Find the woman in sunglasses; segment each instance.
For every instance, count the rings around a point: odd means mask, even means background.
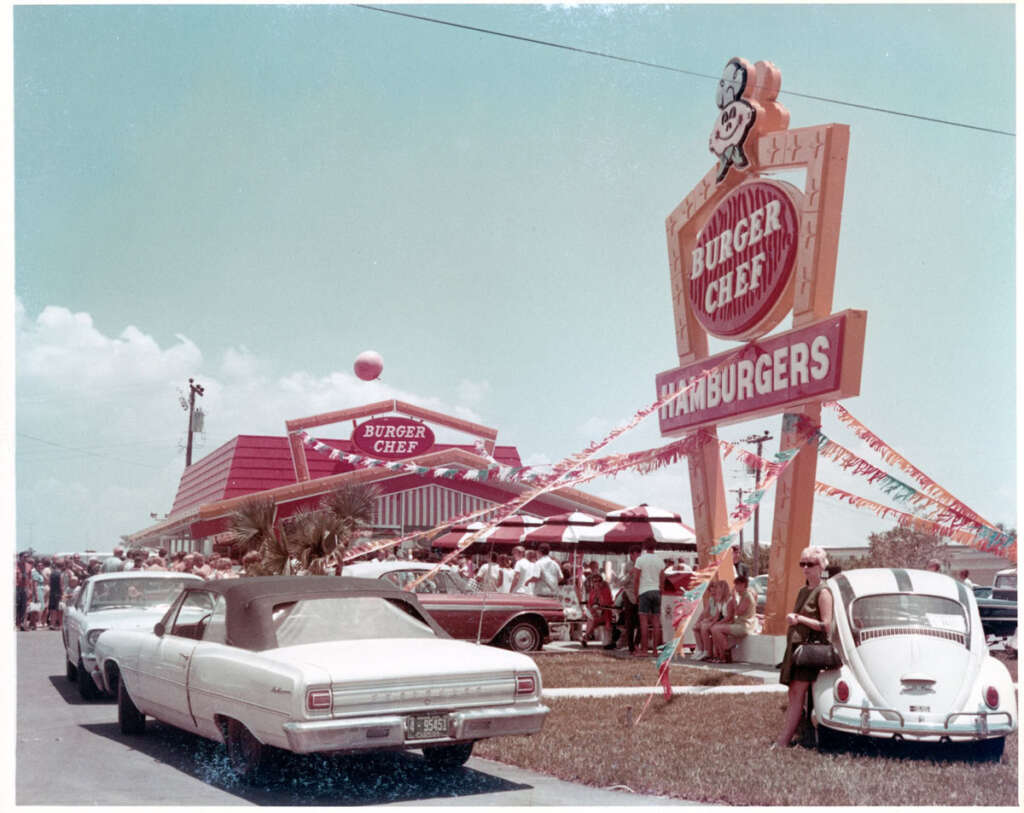
[[[788,624],[787,645],[780,673],[780,682],[788,686],[788,702],[783,729],[772,748],[782,748],[788,746],[799,725],[805,706],[805,700],[811,685],[816,678],[818,670],[794,666],[792,661],[795,648],[804,642],[826,642],[832,620],[833,603],[831,594],[825,587],[823,576],[828,563],[825,551],[819,547],[807,547],[801,553],[799,563],[806,580],[805,586],[799,591],[793,612],[785,616]]]

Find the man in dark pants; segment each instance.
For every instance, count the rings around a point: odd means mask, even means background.
[[[621,619],[624,625],[625,640],[628,650],[631,654],[636,648],[639,630],[639,620],[634,572],[635,563],[641,552],[640,546],[634,546],[629,551],[629,557],[622,575],[617,581],[617,586],[622,588],[621,601]]]

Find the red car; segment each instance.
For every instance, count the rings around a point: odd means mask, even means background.
[[[505,646],[515,651],[526,652],[539,650],[552,637],[552,628],[566,623],[563,607],[558,599],[531,595],[480,591],[475,584],[462,578],[454,568],[443,566],[418,585],[414,590],[421,605],[449,635],[456,639]],[[398,560],[388,560],[350,564],[344,567],[344,576],[384,579],[401,588],[438,566],[430,563]]]

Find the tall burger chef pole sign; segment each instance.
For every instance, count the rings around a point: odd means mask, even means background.
[[[656,375],[658,396],[698,383],[659,412],[662,435],[672,436],[704,428],[708,441],[688,459],[695,526],[701,563],[707,563],[714,541],[728,533],[728,514],[717,437],[717,425],[773,414],[794,413],[819,423],[822,401],[859,394],[866,312],[852,309],[833,314],[833,290],[850,128],[836,123],[789,130],[789,114],[777,101],[782,75],[772,63],[732,58],[716,87],[717,110],[708,145],[719,161],[667,218],[666,225],[679,366]],[[799,551],[809,544],[817,457],[812,453],[798,455],[777,482],[770,560],[765,633],[784,634],[786,615],[803,581],[798,568]],[[745,343],[741,351],[709,356],[708,336]],[[803,170],[803,188],[766,177],[782,170]],[[794,421],[782,421],[781,448],[790,448],[799,441]],[[767,336],[792,312],[791,328]]]

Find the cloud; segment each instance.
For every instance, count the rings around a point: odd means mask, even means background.
[[[305,370],[281,371],[243,346],[226,348],[212,364],[196,344],[181,334],[167,348],[137,326],[127,326],[115,337],[100,332],[90,315],[50,304],[34,320],[16,300],[16,482],[19,546],[35,545],[38,550],[65,549],[72,540],[109,549],[123,535],[150,525],[150,512],[166,513],[171,508],[184,462],[187,418],[179,399],[187,397],[189,377],[204,385],[204,394],[196,401],[206,414],[205,433],[195,439],[194,459],[199,459],[238,434],[284,435],[284,420],[330,412],[380,400],[397,399],[480,423],[472,406],[490,390],[488,382],[461,382],[455,404],[393,387],[379,381],[365,382],[342,370],[317,375]],[[470,443],[465,434],[437,427],[438,442]],[[324,426],[323,437],[347,437],[350,426]]]
[[[490,391],[490,386],[489,381],[485,380],[479,381],[471,381],[467,379],[462,379],[457,386],[457,395],[460,401],[470,404],[479,404]]]

